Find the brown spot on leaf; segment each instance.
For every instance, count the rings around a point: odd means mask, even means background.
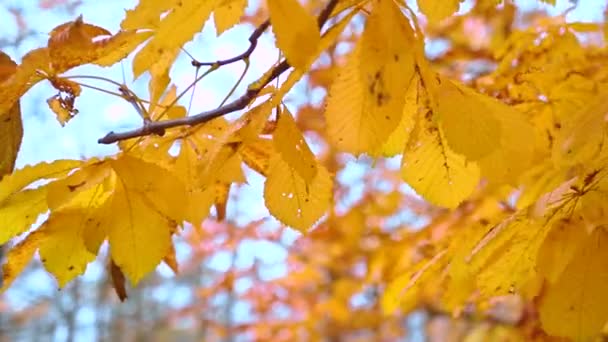
[[[83,181],[77,184],[71,185],[67,185],[69,191],[72,192],[76,190],[80,187],[86,183],[86,181]]]

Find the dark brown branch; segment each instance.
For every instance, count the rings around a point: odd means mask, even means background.
[[[263,33],[270,25],[270,21],[266,19],[266,21],[256,28],[249,38],[250,45],[246,51],[234,57],[228,59],[215,61],[216,62],[201,62],[194,60],[192,61],[192,65],[198,68],[198,67],[207,66],[218,67],[240,61],[250,57],[253,52],[257,46],[258,40]]]
[[[102,144],[109,144],[123,140],[154,134],[163,135],[166,129],[181,126],[192,126],[208,122],[213,119],[245,108],[259,93],[263,88],[291,67],[287,61],[284,60],[273,68],[269,76],[260,84],[255,87],[250,87],[247,92],[235,100],[227,104],[216,109],[200,113],[195,115],[182,118],[144,123],[144,126],[133,130],[119,133],[111,132],[97,141]],[[326,7],[321,12],[317,21],[320,29],[325,23],[339,0],[330,0]],[[257,43],[254,43],[269,25],[267,20],[251,34],[250,40],[251,44],[250,47],[243,55],[249,50],[253,51]],[[231,59],[224,61],[225,65]],[[232,59],[242,56],[240,55]]]

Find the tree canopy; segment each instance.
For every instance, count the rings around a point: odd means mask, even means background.
[[[608,109],[608,24],[567,20],[567,12],[552,17],[541,11],[525,13],[510,1],[476,0],[465,10],[459,0],[307,0],[266,0],[245,16],[248,0],[141,0],[125,13],[118,32],[112,33],[81,16],[52,29],[46,46],[31,50],[16,62],[0,50],[0,244],[17,241],[9,250],[2,272],[2,290],[6,290],[36,255],[61,288],[83,273],[107,241],[109,270],[119,297],[126,298],[125,281],[135,286],[163,262],[178,272],[173,238],[191,229],[205,232],[207,220],[223,223],[234,192],[255,172],[264,178],[263,203],[282,229],[295,229],[303,234],[288,248],[292,266],[281,285],[291,289],[291,296],[316,297],[303,289],[310,283],[327,276],[330,296],[317,308],[348,329],[389,325],[385,338],[399,328],[397,318],[421,308],[457,316],[493,317],[518,327],[510,331],[477,332],[477,338],[494,337],[588,340],[602,336],[608,317],[608,153],[605,147]],[[90,109],[78,107],[78,97],[86,90],[127,102],[141,118],[141,126],[131,130],[115,130],[97,139],[100,144],[118,144],[117,155],[81,160],[62,159],[14,169],[23,134],[20,98],[39,82],[48,82],[57,91],[46,102],[61,126]],[[198,113],[189,112],[187,99],[207,76],[230,64],[242,63],[247,74],[261,36],[272,33],[281,54],[272,66],[239,94],[241,77],[218,107]],[[204,28],[221,34],[240,24],[252,26],[250,36],[242,39],[242,53],[220,60],[200,61],[183,49]],[[128,84],[103,77],[104,68],[131,59],[133,79],[149,76],[148,93],[139,95]],[[364,193],[354,204],[344,205],[351,185],[339,179],[352,159],[367,166]],[[322,103],[291,106],[287,100],[297,84],[324,91]],[[180,54],[190,55],[195,82],[176,85],[169,75]],[[350,298],[365,289],[372,289],[370,316],[355,317],[348,311]],[[83,65],[100,66],[98,75],[73,75],[70,70]],[[497,313],[501,306],[519,305],[514,319]],[[86,83],[93,79],[107,82],[104,89]]]

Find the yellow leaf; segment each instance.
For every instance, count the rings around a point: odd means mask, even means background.
[[[279,105],[285,96],[310,68],[313,62],[324,52],[331,46],[336,43],[339,36],[351,21],[351,20],[359,11],[354,10],[345,16],[337,23],[328,29],[323,35],[317,49],[316,53],[309,58],[306,67],[301,69],[294,69],[283,83],[279,89],[272,97],[270,104],[271,107],[275,107]],[[270,86],[266,86],[264,89],[270,88]]]
[[[414,76],[414,37],[408,21],[391,0],[377,0],[369,17],[363,34],[331,88],[326,111],[328,135],[340,150],[356,154],[376,152],[382,146],[401,121],[406,92]],[[389,36],[394,38],[385,39]]]
[[[605,114],[608,110],[608,91],[604,89],[592,99],[579,111],[570,116],[563,126],[553,146],[553,161],[558,165],[565,166],[588,162],[594,158],[602,147],[605,136],[605,131],[604,127],[606,123]]]
[[[214,162],[218,164],[218,167],[213,169],[218,173],[212,177],[203,177],[203,182],[207,179],[212,179],[218,182],[230,184],[233,183],[244,183],[246,179],[242,169],[242,160],[237,151],[229,147],[227,147],[222,149]],[[209,172],[213,172],[210,168]]]
[[[317,173],[317,163],[314,155],[311,151],[302,134],[298,128],[290,112],[285,107],[278,117],[277,126],[273,134],[273,140],[274,146],[285,162],[308,184],[310,183]]]
[[[48,220],[43,224],[39,230],[40,234],[44,234],[45,238],[39,245],[39,252],[41,260],[46,269],[56,277],[59,287],[63,287],[77,276],[83,274],[86,269],[87,264],[95,259],[95,254],[91,253],[85,245],[83,234],[86,226],[90,224],[87,220],[86,213],[82,211],[53,212]]]
[[[247,0],[225,0],[214,10],[214,19],[216,30],[218,36],[224,32],[231,28],[235,25],[239,23],[241,17],[245,12],[247,5]]]
[[[412,271],[404,273],[388,283],[388,285],[381,298],[381,304],[382,312],[386,315],[392,315],[399,307],[406,313],[412,310],[420,299],[420,293],[427,282],[437,276],[436,272],[444,266],[444,256],[446,251],[444,250],[429,260],[425,260],[416,265]]]
[[[3,244],[10,239],[26,231],[37,219],[39,215],[45,212],[48,208],[46,202],[46,188],[42,187],[41,188],[24,190],[13,195],[4,201],[0,202],[0,225],[3,229],[0,229],[0,244]]]
[[[405,96],[405,100],[402,117],[399,124],[384,143],[379,154],[386,157],[390,157],[402,153],[411,133],[415,126],[415,120],[420,105],[418,102],[418,86],[419,84],[417,80],[413,80],[411,83]]]
[[[148,85],[148,89],[150,94],[150,103],[151,101],[150,109],[153,110],[164,92],[171,81],[169,75],[170,68],[178,54],[179,50],[166,50],[158,55],[153,65],[151,65],[149,69],[151,77]]]
[[[306,183],[277,153],[271,160],[267,178],[265,183],[264,194],[265,203],[271,214],[283,223],[301,231],[306,232],[312,225],[318,221],[329,208],[332,194],[332,179],[327,170],[321,165],[317,166],[318,170],[316,175],[310,184]]]
[[[459,5],[461,0],[446,0],[442,1],[430,0],[417,0],[418,7],[421,11],[428,19],[432,23],[436,23],[450,16],[455,13],[459,9]]]
[[[275,153],[272,140],[259,138],[260,139],[242,144],[239,150],[240,155],[247,166],[264,176],[268,176],[268,169],[272,154]]]
[[[116,184],[116,188],[106,211],[107,219],[104,223],[108,228],[108,235],[112,259],[115,263],[125,274],[133,285],[137,284],[143,277],[154,269],[168,253],[170,249],[172,232],[177,224],[155,209],[155,201],[164,199],[160,197],[146,197],[143,193],[126,189],[122,181],[118,180]],[[184,202],[178,202],[179,205],[184,206]],[[161,196],[170,195],[166,193]]]
[[[420,118],[418,125],[412,133],[412,137],[405,150],[401,170],[404,180],[420,195],[433,204],[453,208],[457,207],[462,201],[472,193],[479,181],[480,172],[476,163],[466,161],[464,157],[452,151],[446,142],[441,129],[433,124],[430,117]]]
[[[121,27],[123,30],[150,29],[157,29],[160,24],[162,14],[172,9],[176,1],[142,0],[144,1],[139,1],[135,9],[127,10],[125,17],[121,23]]]
[[[138,52],[133,61],[133,71],[136,78],[156,64],[163,65],[157,68],[155,74],[162,75],[171,65],[167,61],[172,61],[185,43],[192,39],[194,35],[202,30],[205,23],[219,0],[175,0],[171,1],[151,0],[142,2],[133,10],[128,12],[125,21],[120,25],[125,29],[155,28],[155,32],[151,40]],[[168,13],[160,18],[166,10]]]
[[[13,171],[18,152],[20,147],[23,134],[20,105],[19,101],[15,101],[8,111],[4,112],[0,111],[0,156],[2,156],[0,160],[0,180],[5,175]],[[17,71],[17,64],[7,55],[0,50],[0,85],[11,77]]]
[[[493,296],[516,292],[531,297],[528,286],[534,282],[537,273],[536,268],[538,252],[549,230],[550,224],[541,225],[531,220],[522,220],[516,219],[496,228],[498,231],[494,237],[485,244],[476,246],[475,249],[481,251],[472,254],[470,267],[475,270],[478,289],[487,298]]]
[[[456,312],[464,306],[467,300],[475,290],[475,275],[477,270],[472,269],[468,258],[475,245],[484,235],[490,231],[492,227],[488,225],[474,224],[462,229],[450,239],[450,246],[449,257],[450,261],[448,271],[445,290],[443,293],[443,302],[448,310]]]
[[[498,148],[500,143],[501,129],[500,122],[496,119],[511,108],[495,100],[478,93],[462,85],[456,83],[446,78],[438,78],[439,84],[435,89],[434,99],[436,103],[439,119],[449,146],[457,153],[462,154],[469,160],[477,160]]]
[[[23,135],[23,129],[21,117],[20,103],[18,101],[5,113],[0,113],[0,178],[7,174],[11,173],[14,169],[15,163],[21,143]]]
[[[555,283],[550,286],[540,302],[540,320],[545,331],[552,335],[570,338],[577,341],[589,341],[600,335],[602,328],[608,319],[608,301],[606,297],[606,288],[608,288],[608,235],[603,228],[598,228],[587,239],[574,255],[569,263]]]
[[[54,71],[52,70],[50,57],[48,48],[39,48],[28,52],[22,59],[21,63],[10,77],[3,82],[0,82],[0,94],[3,94],[0,98],[0,113],[7,113],[25,92],[34,85],[44,78],[43,74],[53,75]]]
[[[526,120],[522,114],[511,108],[507,110],[506,107],[505,110],[496,113],[501,114],[497,116],[501,126],[500,142],[498,148],[494,149],[491,153],[478,160],[482,176],[494,184],[502,184],[506,183],[518,186],[521,175],[528,171],[531,167],[535,151],[534,134],[534,129]]]
[[[56,114],[58,122],[63,126],[73,117],[72,112],[62,105],[62,103],[59,97],[54,96],[47,99],[47,103],[50,109]]]
[[[27,236],[24,240],[10,249],[6,257],[6,261],[2,268],[2,286],[0,289],[0,293],[5,292],[19,274],[22,272],[32,259],[43,237],[39,232],[33,232]]]
[[[104,208],[106,220],[102,223],[107,228],[112,258],[116,264],[127,276],[134,285],[156,267],[169,251],[171,240],[170,236],[178,224],[186,218],[186,195],[185,188],[182,182],[170,172],[154,164],[148,163],[123,153],[118,159],[110,161],[112,166],[116,173],[117,178],[114,192]]]
[[[51,179],[63,177],[66,174],[73,169],[81,165],[82,161],[70,160],[57,160],[49,164],[45,162],[37,164],[34,166],[27,166],[22,169],[18,170],[11,174],[4,177],[0,182],[0,203],[4,202],[9,197],[33,182],[42,179]]]
[[[583,222],[576,219],[570,219],[566,220],[561,220],[555,223],[547,235],[540,248],[537,259],[537,270],[551,283],[555,283],[559,278],[581,245],[588,238]]]
[[[110,66],[124,59],[142,43],[153,35],[153,32],[145,31],[128,30],[126,31],[120,31],[110,39],[101,44],[97,47],[98,51],[96,55],[100,56],[91,63],[105,67]]]
[[[268,0],[268,4],[273,31],[276,37],[277,45],[284,54],[288,62],[297,69],[306,69],[310,56],[316,52],[320,41],[320,31],[317,25],[315,18],[303,8],[297,0]]]
[[[213,203],[215,196],[214,190],[211,184],[206,184],[201,181],[199,166],[202,160],[202,156],[196,148],[197,146],[189,139],[184,139],[181,144],[180,151],[175,164],[176,175],[181,179],[186,186],[186,190],[187,202],[183,205],[187,206],[186,220],[195,226],[199,226],[205,218],[209,216],[210,207]]]
[[[116,182],[122,184],[126,191],[141,196],[141,200],[146,202],[146,205],[170,219],[174,220],[179,223],[185,218],[185,187],[183,183],[171,173],[165,169],[154,164],[149,163],[126,154],[124,154],[117,159],[111,161],[112,168],[114,169],[119,179]]]
[[[151,120],[156,121],[169,119],[173,119],[185,117],[187,113],[185,108],[174,103],[177,97],[176,93],[177,89],[173,84],[165,94],[162,99],[159,106],[157,106],[153,103],[151,103],[149,110]]]
[[[67,177],[49,184],[47,187],[47,202],[50,210],[56,210],[74,203],[89,205],[93,200],[88,193],[84,198],[80,198],[80,194],[86,190],[90,189],[99,185],[110,175],[110,167],[108,163],[104,162],[94,162],[78,170]],[[85,203],[80,203],[74,199],[80,199]],[[102,192],[102,189],[97,189],[97,191]]]

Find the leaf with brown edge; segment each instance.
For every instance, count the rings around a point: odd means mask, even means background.
[[[51,62],[48,48],[40,48],[28,52],[22,59],[21,63],[13,74],[7,79],[0,83],[0,94],[3,94],[0,98],[0,113],[7,112],[19,99],[27,90],[46,77],[43,75],[50,75],[54,73],[51,67]]]
[[[47,44],[50,61],[54,74],[59,74],[77,66],[92,63],[102,66],[109,66],[123,59],[140,44],[151,36],[151,32],[139,32],[132,30],[121,31],[113,35],[106,29],[93,25],[84,22],[81,15],[76,20],[62,24],[52,30]]]
[[[47,44],[54,69],[58,72],[62,72],[76,66],[91,62],[98,57],[93,57],[96,46],[94,39],[99,39],[100,37],[111,36],[110,32],[100,27],[93,25],[84,23],[82,15],[75,20],[58,26],[52,30]]]
[[[0,113],[0,178],[6,174],[10,173],[13,171],[23,136],[23,129],[21,117],[20,102],[15,102],[12,108],[6,113]]]
[[[6,112],[0,111],[0,179],[5,175],[13,171],[18,152],[20,147],[23,134],[20,105],[18,100]],[[11,77],[16,71],[17,67],[16,63],[6,54],[0,51],[0,85]]]
[[[171,244],[169,251],[165,257],[163,258],[163,262],[177,275],[179,272],[179,266],[177,261],[175,248],[173,244]]]

